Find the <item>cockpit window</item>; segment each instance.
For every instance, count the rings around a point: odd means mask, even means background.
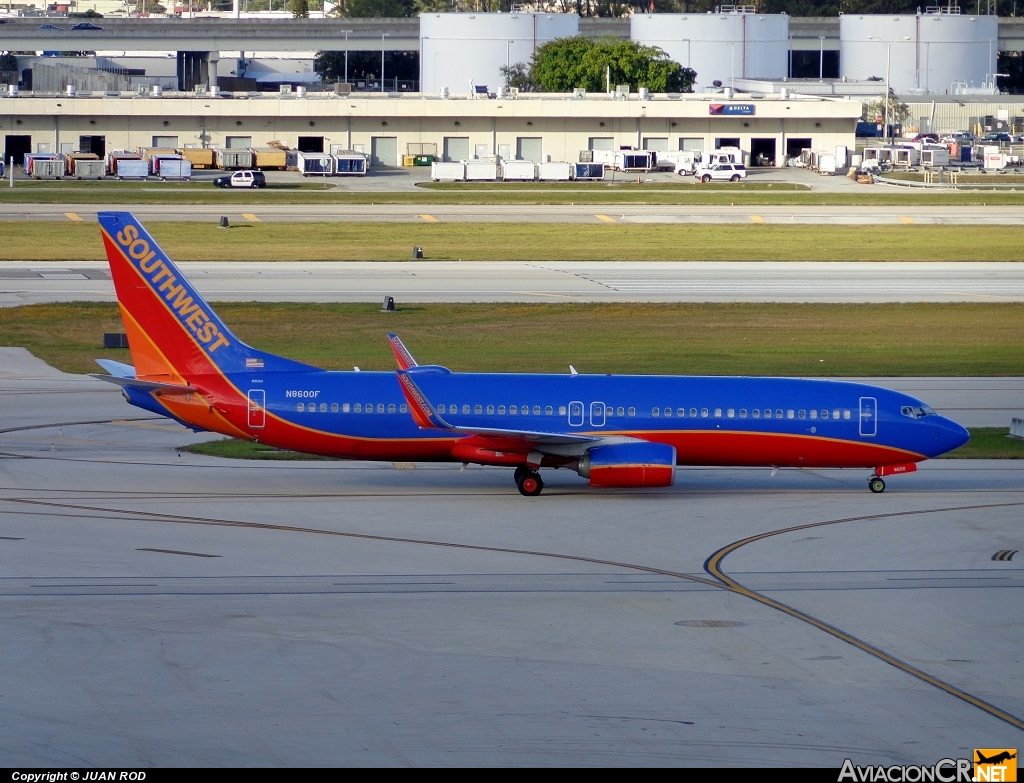
[[[901,414],[913,418],[922,418],[931,415],[935,415],[935,411],[928,406],[903,406],[901,409]]]

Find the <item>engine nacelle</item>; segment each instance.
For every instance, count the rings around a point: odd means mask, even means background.
[[[660,487],[673,485],[676,462],[676,449],[670,445],[646,442],[632,442],[600,446],[590,449],[580,461],[577,471],[582,477],[587,478],[592,486],[607,487]]]

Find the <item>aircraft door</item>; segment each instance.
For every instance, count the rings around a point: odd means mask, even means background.
[[[595,426],[599,427],[605,425],[606,408],[603,402],[592,402],[590,408],[590,420],[591,426]]]
[[[569,426],[582,426],[584,421],[584,406],[582,402],[578,401],[574,401],[569,403],[568,416],[568,420]]]
[[[877,435],[877,402],[875,397],[861,397],[859,409],[859,431],[861,436],[872,437]]]
[[[248,426],[252,429],[258,429],[265,427],[265,399],[266,393],[264,389],[250,389],[247,394],[248,400]]]

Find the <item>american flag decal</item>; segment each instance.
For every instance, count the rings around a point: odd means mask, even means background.
[[[264,360],[257,358],[246,358],[245,363],[246,369],[260,369],[264,367]]]

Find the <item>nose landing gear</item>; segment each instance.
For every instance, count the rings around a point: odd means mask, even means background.
[[[869,490],[873,493],[880,493],[884,492],[886,486],[884,480],[876,476],[873,476],[868,479],[868,484]]]

